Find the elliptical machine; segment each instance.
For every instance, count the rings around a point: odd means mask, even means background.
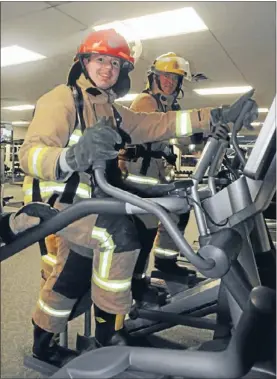
[[[100,162],[94,166],[96,180],[101,189],[108,194],[155,213],[163,223],[181,251],[205,276],[221,278],[233,326],[231,336],[215,340],[202,345],[198,351],[183,351],[142,348],[113,347],[93,352],[89,352],[75,359],[54,374],[52,378],[94,378],[98,377],[113,378],[147,378],[154,374],[156,378],[168,378],[174,376],[193,378],[238,378],[247,374],[252,368],[252,373],[259,373],[259,377],[275,377],[275,365],[276,341],[272,332],[276,326],[276,292],[261,285],[248,234],[255,225],[259,229],[261,245],[268,243],[268,236],[264,231],[264,220],[260,215],[268,206],[275,192],[276,180],[276,121],[274,113],[276,104],[274,100],[263,129],[243,170],[243,175],[230,185],[205,200],[205,209],[209,209],[213,223],[206,223],[213,232],[200,249],[197,257],[192,255],[191,249],[185,242],[162,210],[149,201],[143,202],[139,199],[111,187],[105,180],[103,163]],[[219,201],[224,201],[224,220],[219,209]],[[195,191],[196,178],[191,192]],[[199,223],[203,231],[205,225]],[[199,211],[204,212],[198,203]],[[202,170],[205,167],[202,160]],[[247,266],[250,270],[246,271]]]
[[[272,325],[274,325],[275,291],[261,287],[253,252],[248,245],[249,241],[248,236],[253,216],[262,212],[268,205],[275,191],[276,163],[276,154],[274,142],[277,122],[272,117],[274,110],[274,103],[269,113],[267,120],[244,169],[244,175],[228,186],[202,201],[195,203],[201,213],[200,219],[206,222],[205,215],[209,209],[209,214],[213,221],[220,225],[220,229],[210,234],[196,255],[180,234],[163,207],[171,211],[183,212],[189,201],[188,195],[201,197],[201,190],[197,191],[197,182],[196,178],[190,191],[187,186],[162,187],[170,197],[157,199],[142,199],[112,187],[105,180],[104,165],[100,162],[94,166],[95,174],[99,187],[113,198],[87,200],[68,208],[56,216],[52,220],[34,228],[34,234],[26,233],[13,243],[0,250],[1,259],[17,252],[49,234],[61,229],[70,223],[91,213],[153,213],[159,217],[183,254],[205,277],[212,278],[222,282],[232,325],[232,335],[216,340],[202,348],[206,352],[131,348],[106,348],[85,354],[73,360],[53,376],[57,378],[100,378],[132,378],[158,378],[174,376],[197,378],[236,378],[245,375],[258,360],[263,360],[256,348],[260,344],[267,345],[267,341],[272,335]],[[272,374],[275,370],[265,365],[256,366],[255,371]],[[197,317],[183,316],[182,321],[188,325],[196,321]],[[210,142],[206,155],[213,159]],[[204,171],[207,161],[203,160],[199,167]],[[222,208],[218,206],[220,199],[226,207]],[[164,319],[168,316],[162,310]],[[162,192],[160,185],[156,190]],[[114,198],[121,199],[119,203]],[[221,350],[216,352],[210,350]]]

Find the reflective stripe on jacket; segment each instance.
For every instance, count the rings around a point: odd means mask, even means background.
[[[61,189],[61,186],[53,186],[53,182],[58,182],[57,167],[60,154],[67,145],[76,143],[80,134],[80,130],[74,130],[76,115],[76,109],[71,89],[65,85],[59,85],[38,100],[33,119],[29,127],[23,144],[19,152],[20,165],[26,175],[24,182],[24,189],[29,190],[32,183],[32,178],[37,178],[41,180],[46,192],[52,187]],[[132,143],[139,144],[157,140],[166,140],[179,135],[191,135],[192,127],[189,114],[180,112],[154,113],[150,114],[142,112],[138,113],[117,104],[115,106],[122,118],[122,129],[130,135]],[[114,126],[116,126],[112,104],[111,96],[107,93],[92,87],[91,83],[82,74],[77,81],[83,96],[83,116],[86,127],[92,127],[102,116],[111,117],[114,121]],[[90,175],[82,173],[80,184],[90,186]],[[79,194],[86,188],[79,186]]]

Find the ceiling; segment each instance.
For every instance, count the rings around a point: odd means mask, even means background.
[[[47,56],[44,60],[8,67],[1,68],[1,107],[22,104],[34,104],[40,96],[60,83],[64,83],[78,45],[93,24],[105,23],[188,6],[192,6],[210,30],[171,37],[142,41],[143,51],[134,71],[131,75],[132,82],[131,93],[138,93],[145,87],[147,69],[156,56],[169,51],[173,51],[190,61],[193,72],[203,73],[208,77],[207,81],[186,84],[184,89],[185,95],[181,102],[183,109],[197,108],[232,103],[239,95],[200,96],[193,92],[194,88],[251,85],[256,89],[255,98],[259,106],[269,108],[275,95],[276,73],[276,3],[263,1],[253,2],[208,2],[113,2],[80,2],[60,1],[48,2],[41,1],[27,2],[5,2],[1,3],[1,48],[16,44]],[[2,110],[1,119],[6,121],[31,120],[32,111],[15,112]],[[266,115],[261,113],[258,120],[263,121]]]

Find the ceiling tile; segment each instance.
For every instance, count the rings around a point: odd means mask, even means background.
[[[1,26],[1,38],[2,46],[8,46],[13,44],[17,44],[23,47],[34,50],[42,54],[48,52],[52,44],[62,43],[62,39],[67,37],[79,31],[82,27],[78,22],[60,12],[54,8],[49,8],[34,14],[29,14],[22,17],[13,22]]]
[[[17,18],[28,14],[32,14],[40,11],[47,8],[49,6],[43,1],[2,1],[1,4],[1,25]]]
[[[129,2],[101,2],[73,2],[60,4],[52,2],[55,8],[45,9],[49,4],[38,2],[10,2],[4,11],[2,6],[1,42],[3,47],[15,43],[47,55],[48,59],[2,69],[1,88],[2,103],[34,103],[41,95],[60,83],[64,83],[78,45],[90,29],[84,30],[84,25],[90,26],[96,22],[100,23],[178,8],[192,5],[211,31],[208,31],[161,39],[143,41],[143,52],[134,72],[131,73],[132,83],[131,92],[140,92],[145,86],[148,68],[157,56],[168,51],[173,51],[189,60],[193,68],[193,72],[202,72],[210,79],[205,82],[185,84],[184,90],[185,94],[180,104],[186,109],[207,106],[217,106],[224,103],[231,103],[237,99],[238,95],[226,96],[200,96],[193,92],[193,88],[233,85],[245,85],[247,81],[256,88],[256,97],[261,107],[270,107],[275,90],[276,45],[275,41],[276,21],[275,5],[269,2]],[[16,19],[8,19],[14,14]],[[31,117],[31,113],[25,117]]]

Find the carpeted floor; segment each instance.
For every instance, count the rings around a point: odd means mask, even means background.
[[[23,356],[31,354],[32,336],[31,313],[37,299],[40,279],[40,258],[37,244],[34,245],[1,264],[1,378],[40,378],[41,376],[35,372],[24,367],[23,364]],[[211,333],[206,331],[199,331],[195,329],[182,327],[176,327],[159,334],[167,338],[171,341],[189,346],[195,345],[211,337]],[[73,348],[75,344],[76,333],[80,332],[82,335],[83,317],[70,322],[69,331],[69,346]]]

